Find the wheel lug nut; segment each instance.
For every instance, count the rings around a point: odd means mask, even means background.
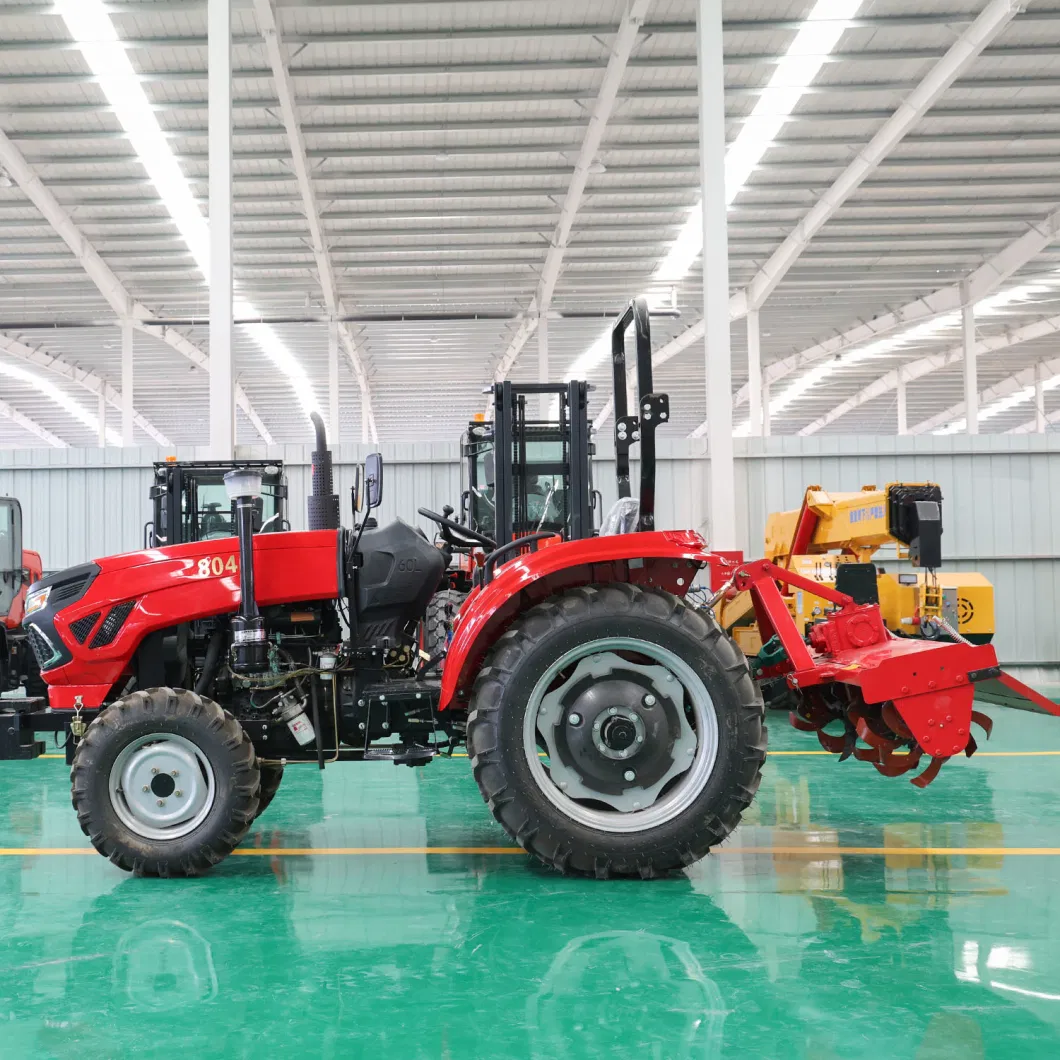
[[[156,804],[160,807],[164,807],[165,805],[165,800],[161,799],[159,799]]]
[[[179,771],[175,770],[171,771],[171,776],[175,778],[179,777]]]
[[[142,792],[146,793],[150,791],[150,787],[148,785],[144,785],[142,788]]]
[[[581,715],[577,713],[571,713],[568,718],[569,724],[573,726],[579,726],[582,721]]]
[[[612,716],[616,715],[618,711],[618,707],[610,707],[608,710],[608,715]]]
[[[159,773],[159,769],[156,767],[152,767],[151,770],[151,775],[155,775]]]
[[[635,781],[636,773],[632,770],[626,770],[624,773],[624,779],[629,782]]]
[[[645,695],[643,700],[644,706],[651,707],[655,705],[657,701],[656,697],[650,693]]]
[[[176,797],[182,797],[183,793],[181,789],[177,789],[174,793]]]

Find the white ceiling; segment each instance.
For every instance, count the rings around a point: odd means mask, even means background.
[[[278,0],[278,15],[331,260],[367,366],[380,438],[454,438],[483,403],[481,392],[531,303],[624,6],[623,0],[488,0],[338,3]],[[1060,10],[1041,0],[1020,13],[826,224],[761,310],[763,363],[768,365],[960,279],[1060,205]],[[699,195],[694,0],[655,0],[626,69],[556,286],[549,329],[551,372],[557,377],[596,339],[610,315],[644,288]],[[0,4],[0,125],[133,296],[162,318],[204,321],[208,300],[201,276],[94,78],[50,4],[4,2]],[[730,210],[730,269],[733,288],[742,287],[978,13],[985,0],[868,0]],[[235,2],[235,277],[238,290],[269,318],[320,321],[323,300],[271,70],[251,3]],[[0,187],[0,334],[46,353],[35,371],[94,415],[98,397],[69,376],[73,365],[120,387],[120,333],[111,310],[67,246],[17,186]],[[206,0],[111,3],[115,25],[205,212],[207,190]],[[812,4],[806,0],[729,0],[725,7],[726,102],[731,140]],[[207,433],[207,375],[168,344],[136,333],[135,409],[175,444],[203,441]],[[960,344],[960,327],[835,372],[776,416],[773,433],[796,433],[892,367]],[[238,379],[276,442],[308,440],[305,418],[286,380],[247,337],[237,335]],[[660,368],[658,388],[670,391],[674,433],[688,433],[702,422],[705,406],[702,344],[695,344]],[[0,401],[71,445],[94,445],[95,433],[44,393],[0,374]],[[327,408],[327,324],[294,322],[276,325]],[[908,385],[909,424],[915,425],[962,400],[961,368],[954,364]],[[1060,341],[1048,337],[980,355],[981,390],[1059,352]],[[980,339],[1060,313],[1060,286],[979,322]],[[700,318],[699,263],[678,290],[678,315],[658,317],[652,327],[657,348]],[[895,432],[895,394],[893,390],[824,428],[831,432]],[[360,392],[346,364],[341,373],[343,438],[360,437]],[[1059,281],[1060,251],[1053,245],[1025,265],[1012,282]],[[40,446],[42,439],[0,414],[0,446]],[[983,431],[1009,430],[1034,417],[1025,402],[981,424]],[[733,325],[733,387],[746,382],[745,332]],[[537,339],[532,337],[516,363],[513,378],[533,379],[537,370]],[[208,352],[207,327],[184,323],[179,330]],[[240,440],[256,441],[255,428],[240,414]],[[1060,411],[1060,388],[1047,394],[1047,412]],[[608,395],[601,368],[596,409]],[[25,361],[0,351],[0,367]]]

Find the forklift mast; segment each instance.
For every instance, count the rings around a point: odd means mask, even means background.
[[[501,543],[538,532],[557,532],[570,541],[594,536],[595,497],[592,486],[588,412],[588,384],[582,380],[559,384],[516,384],[506,381],[493,386],[494,420],[469,423],[464,450],[467,485],[462,497],[463,516],[470,528]],[[550,399],[556,412],[545,420],[528,415],[528,398],[536,406],[540,398]]]
[[[290,529],[286,516],[287,485],[281,461],[247,460],[231,462],[215,461],[179,461],[171,459],[154,463],[154,480],[151,487],[152,519],[144,526],[144,548],[236,536],[235,504],[229,500],[224,485],[224,474],[235,469],[255,469],[262,473],[262,495],[254,502],[253,532],[271,532]]]

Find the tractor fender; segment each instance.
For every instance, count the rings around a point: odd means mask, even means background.
[[[490,583],[474,588],[462,605],[443,668],[439,710],[467,704],[476,674],[489,649],[518,615],[553,594],[572,587],[618,581],[658,587],[683,597],[701,568],[723,558],[707,551],[704,539],[695,531],[652,531],[546,544],[537,551],[515,557],[498,569]]]

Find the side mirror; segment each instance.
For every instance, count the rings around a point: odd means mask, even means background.
[[[353,471],[354,473],[354,480],[351,489],[351,505],[354,516],[362,510],[363,499],[362,488],[362,469],[360,465],[354,465]]]
[[[383,460],[380,453],[372,453],[366,458],[365,467],[365,478],[367,505],[369,510],[378,508],[381,504],[383,489]]]

